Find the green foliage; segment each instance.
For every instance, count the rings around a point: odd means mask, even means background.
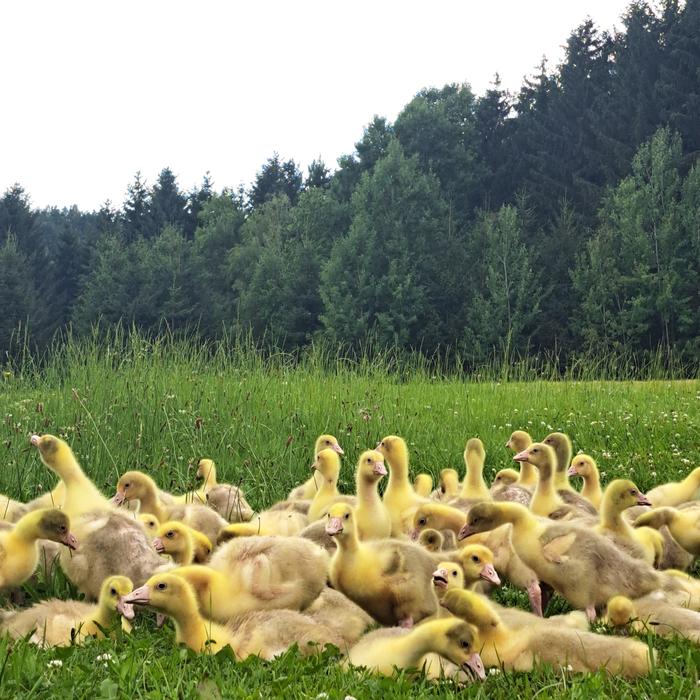
[[[604,33],[589,18],[569,34],[563,63],[551,69],[544,60],[515,97],[502,90],[497,74],[486,94],[475,96],[467,83],[422,88],[391,121],[377,114],[366,126],[351,153],[341,156],[333,174],[319,158],[309,164],[306,179],[295,162],[275,154],[264,163],[248,189],[215,191],[208,173],[190,192],[181,191],[173,171],[165,167],[150,187],[138,172],[120,208],[107,203],[97,212],[81,212],[76,208],[35,210],[20,184],[10,187],[0,199],[0,246],[11,232],[25,261],[16,280],[28,273],[30,345],[46,349],[56,335],[89,334],[94,323],[132,323],[149,334],[195,329],[203,341],[251,333],[255,342],[294,353],[329,341],[349,351],[416,350],[471,368],[493,358],[517,360],[526,351],[536,355],[532,362],[575,367],[581,353],[612,351],[622,363],[634,352],[641,367],[663,358],[670,372],[700,360],[699,176],[695,166],[700,146],[700,0],[662,2],[660,6],[637,0],[624,13],[620,32]],[[0,352],[21,351],[7,331]],[[18,305],[9,290],[0,307]]]

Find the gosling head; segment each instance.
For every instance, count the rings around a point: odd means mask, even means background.
[[[209,479],[214,472],[215,468],[215,464],[212,459],[204,458],[199,460],[197,468],[196,477],[200,479]]]
[[[431,528],[426,528],[419,533],[418,544],[424,547],[427,551],[434,552],[440,551],[443,549],[444,541],[444,537],[438,530]]]
[[[549,478],[554,473],[556,462],[556,455],[552,447],[543,443],[534,443],[514,456],[513,459],[519,462],[527,462],[538,468],[540,474],[540,478]]]
[[[578,454],[573,460],[567,472],[568,476],[580,476],[584,478],[588,478],[597,472],[597,466],[595,460],[590,456],[583,454]]]
[[[24,520],[29,519],[35,523],[36,533],[39,539],[45,539],[61,543],[73,550],[77,549],[78,543],[76,538],[70,531],[70,521],[68,515],[64,512],[55,508],[47,508],[38,510],[30,513],[19,521],[20,523]]]
[[[439,488],[442,496],[449,496],[456,495],[459,491],[459,475],[456,469],[450,468],[444,468],[440,473]]]
[[[468,455],[472,455],[472,454],[483,462],[485,458],[485,450],[483,442],[479,438],[475,437],[469,439],[466,444],[464,452],[464,456],[466,460]]]
[[[494,558],[492,551],[488,548],[482,545],[474,545],[464,546],[458,553],[458,557],[464,573],[464,580],[471,583],[477,582],[480,578],[495,585],[500,585],[501,581],[498,575],[493,564]]]
[[[408,452],[407,446],[405,440],[403,438],[396,436],[387,436],[380,441],[376,448],[389,462],[391,466],[392,460],[394,461],[407,458]]]
[[[104,580],[101,589],[99,598],[100,604],[120,614],[127,620],[133,620],[135,615],[133,605],[124,601],[124,597],[131,593],[133,589],[132,581],[128,577],[122,576],[110,576]]]
[[[508,522],[512,522],[500,503],[481,502],[474,505],[467,514],[466,524],[461,528],[457,538],[461,540],[473,534],[492,530]],[[512,510],[518,508],[517,504],[509,504]],[[522,510],[526,510],[523,506],[519,506]]]
[[[325,530],[328,535],[339,539],[343,539],[355,532],[354,509],[350,505],[343,503],[338,503],[331,506],[328,512],[326,526]]]
[[[319,452],[314,462],[311,466],[312,471],[318,471],[325,480],[330,481],[337,480],[340,472],[340,458],[337,452],[331,449],[324,449]]]
[[[197,610],[197,603],[194,592],[190,584],[183,578],[172,573],[162,573],[153,576],[142,586],[134,590],[124,597],[124,602],[133,605],[146,605],[170,616],[177,617],[179,613],[186,609],[191,610]]]
[[[491,486],[505,487],[514,483],[518,480],[519,476],[518,472],[512,469],[501,469],[496,473]]]
[[[441,562],[433,573],[432,578],[434,588],[441,594],[445,591],[452,588],[464,588],[464,573],[461,566],[453,562]]]
[[[565,471],[570,463],[572,450],[572,442],[567,434],[559,432],[552,432],[542,442],[552,448],[555,452],[557,460],[555,463],[557,471]]]
[[[388,473],[384,463],[384,456],[379,452],[375,450],[368,450],[363,452],[358,461],[357,470],[358,475],[365,481],[373,483],[378,481]]]
[[[155,537],[160,526],[160,523],[157,517],[151,514],[145,513],[138,514],[138,518],[142,523],[148,534]]]
[[[138,471],[128,471],[122,475],[118,481],[116,493],[112,500],[115,505],[121,505],[125,502],[156,496],[157,488],[155,482],[150,477],[143,473]]]
[[[440,655],[444,656],[467,673],[480,680],[484,680],[486,676],[483,663],[477,650],[480,645],[477,630],[471,625],[461,620],[455,619],[448,623],[442,635],[437,635],[434,639],[436,649]]]
[[[509,439],[505,444],[506,448],[513,450],[515,452],[520,452],[533,443],[531,437],[526,431],[516,430],[511,435]]]
[[[607,618],[611,626],[618,627],[623,627],[634,621],[637,617],[637,613],[633,601],[625,596],[619,595],[609,599],[607,607]]]
[[[643,505],[650,506],[651,502],[637,487],[631,480],[618,479],[611,482],[608,486],[605,492],[604,497],[605,502],[614,506],[616,510],[623,510],[630,507],[638,505]]]
[[[152,543],[154,547],[159,554],[180,554],[192,548],[192,538],[190,532],[184,524],[176,521],[169,521],[160,526]]]
[[[48,434],[41,436],[35,434],[30,437],[30,443],[39,450],[40,457],[42,461],[46,466],[55,471],[57,465],[64,462],[69,459],[73,459],[73,454],[70,448],[66,442],[52,435]]]
[[[332,435],[327,434],[323,434],[316,440],[314,453],[317,454],[324,449],[330,449],[341,455],[345,454],[343,450],[338,442],[337,438]]]

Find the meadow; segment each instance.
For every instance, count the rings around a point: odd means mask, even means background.
[[[596,381],[596,367],[561,380],[530,372],[486,372],[468,377],[441,371],[427,364],[318,358],[263,357],[253,352],[234,353],[185,343],[154,343],[135,337],[69,344],[40,366],[27,357],[4,369],[0,381],[0,492],[25,501],[48,489],[55,481],[28,443],[33,432],[53,433],[69,441],[85,470],[108,496],[114,493],[118,475],[128,469],[144,469],[169,491],[192,489],[197,461],[204,456],[216,460],[221,481],[240,484],[252,506],[261,509],[284,497],[292,486],[308,476],[315,436],[325,431],[336,435],[346,452],[339,488],[352,490],[354,462],[360,452],[390,433],[405,436],[411,451],[411,471],[436,474],[447,465],[463,470],[462,453],[466,439],[479,435],[487,449],[486,478],[512,463],[504,444],[513,429],[522,428],[538,438],[556,429],[568,432],[576,449],[594,455],[606,481],[618,477],[632,478],[642,490],[660,482],[677,479],[700,463],[700,383],[696,380]],[[200,656],[175,646],[171,627],[156,631],[152,614],[141,612],[133,635],[44,652],[23,641],[0,640],[0,697],[149,698],[334,698],[473,697],[608,697],[700,698],[700,647],[678,640],[647,639],[659,652],[659,663],[648,678],[632,682],[600,673],[584,676],[541,668],[529,674],[491,673],[485,682],[461,688],[449,681],[436,684],[405,672],[391,679],[374,677],[360,670],[341,671],[334,649],[303,660],[294,649],[273,663],[250,659],[240,664],[226,651],[214,657]],[[28,600],[77,595],[59,571],[51,579],[24,586]],[[526,606],[526,596],[506,586],[497,594],[502,601]],[[562,601],[554,600],[550,612],[566,609]]]

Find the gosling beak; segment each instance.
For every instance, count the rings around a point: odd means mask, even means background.
[[[122,603],[130,604],[147,605],[150,601],[150,587],[144,584],[127,595],[122,597]]]
[[[128,620],[133,620],[135,616],[135,612],[132,604],[125,601],[123,596],[118,599],[116,607],[117,612],[121,615]]]
[[[501,580],[492,564],[486,564],[483,568],[480,573],[480,577],[487,581],[497,585],[501,585]]]
[[[413,528],[410,532],[409,536],[412,541],[417,541],[419,537],[420,533],[420,532],[418,528]]]
[[[326,525],[326,533],[330,536],[334,536],[339,534],[343,532],[343,526],[341,518],[330,518]]]
[[[652,503],[645,494],[641,493],[639,493],[637,499],[637,505],[644,506],[652,506]]]
[[[505,444],[505,446],[507,449],[511,449],[511,440],[508,440]]]
[[[157,537],[152,540],[152,545],[156,551],[160,554],[164,553],[165,551],[165,547],[161,537]]]
[[[374,463],[373,472],[375,475],[382,476],[387,475],[387,470],[383,462],[378,461]]]
[[[472,534],[474,534],[471,530],[468,524],[465,523],[460,530],[457,537],[460,541],[467,538],[468,537]]]
[[[469,656],[463,667],[466,672],[471,671],[476,678],[483,681],[486,677],[485,668],[479,653],[475,652]]]
[[[514,461],[523,462],[528,461],[529,455],[529,451],[526,449],[516,454],[513,458]]]
[[[39,446],[40,440],[40,436],[33,434],[30,438],[30,443],[34,446],[38,448]]]
[[[77,549],[78,541],[76,537],[70,532],[60,539],[60,542],[66,546],[70,549],[73,550]]]
[[[115,505],[120,506],[124,503],[125,499],[125,493],[122,491],[117,491],[116,493],[111,500],[111,502]]]
[[[438,588],[447,589],[448,583],[448,573],[446,569],[442,568],[436,570],[432,575],[433,581],[433,585]]]
[[[341,446],[337,443],[335,443],[332,447],[333,450],[340,455],[345,455],[344,451]]]
[[[310,471],[312,471],[312,472],[318,469],[318,465],[317,462],[313,462],[310,467]]]
[[[567,476],[577,476],[578,474],[576,467],[572,465],[568,468],[567,472]]]

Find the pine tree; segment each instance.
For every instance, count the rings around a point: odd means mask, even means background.
[[[30,334],[33,332],[35,317],[39,302],[33,280],[33,276],[27,259],[20,250],[14,233],[9,233],[0,247],[0,310],[0,358],[4,359],[13,348],[22,345],[23,329],[29,329]]]
[[[127,198],[123,206],[123,230],[126,242],[130,243],[140,238],[149,238],[156,234],[152,212],[150,192],[141,177],[141,173],[137,172],[133,183],[128,186],[127,193]]]
[[[308,190],[312,188],[326,189],[329,185],[331,180],[329,171],[322,159],[318,159],[313,161],[308,167],[308,172],[307,177],[304,183],[304,189]]]
[[[154,230],[159,234],[167,225],[184,230],[187,214],[187,199],[180,191],[174,174],[171,169],[166,167],[159,174],[151,193],[151,207]]]
[[[285,194],[292,204],[296,202],[302,187],[302,175],[298,168],[293,160],[281,161],[278,154],[274,153],[263,166],[261,170],[256,176],[249,193],[249,205],[253,210],[279,194]]]

